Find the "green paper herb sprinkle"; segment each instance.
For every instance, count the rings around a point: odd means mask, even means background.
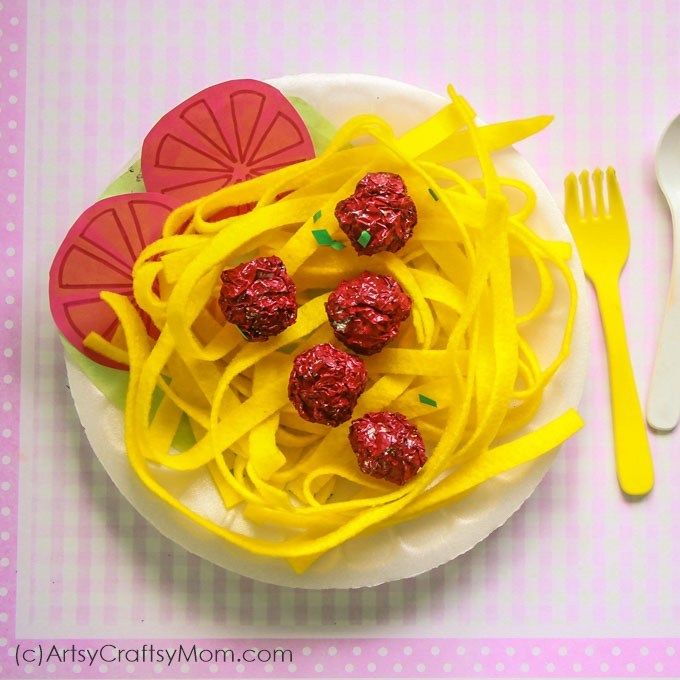
[[[363,230],[358,237],[357,241],[363,249],[368,245],[371,240],[371,236],[369,232],[365,230]]]
[[[432,188],[428,188],[428,190],[432,198],[436,201],[440,200],[437,194]]]
[[[425,405],[433,407],[437,407],[437,402],[433,399],[422,394],[418,394],[419,402]]]
[[[327,246],[331,245],[334,241],[329,232],[325,229],[321,229],[319,230],[313,230],[312,233],[314,237],[318,244],[323,246]]]
[[[320,210],[314,214],[313,217],[313,221],[314,223],[318,222],[322,215],[322,211]]]

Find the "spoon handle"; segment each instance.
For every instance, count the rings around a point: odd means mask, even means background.
[[[647,404],[647,421],[650,427],[661,432],[670,432],[675,428],[680,420],[680,196],[672,199],[668,196],[674,227],[674,236],[672,270],[667,305],[659,339]]]

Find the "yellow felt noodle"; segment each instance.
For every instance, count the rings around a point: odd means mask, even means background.
[[[551,119],[542,117],[478,127],[468,103],[450,88],[451,103],[399,139],[377,115],[358,116],[344,124],[322,156],[220,190],[172,211],[164,226],[162,238],[146,247],[132,269],[135,300],[161,330],[155,343],[148,338],[136,308],[124,296],[101,294],[120,320],[128,352],[92,333],[85,346],[131,367],[125,415],[125,441],[131,465],[145,485],[170,506],[218,536],[253,553],[283,558],[300,572],[325,552],[362,532],[400,522],[450,503],[479,483],[550,451],[580,427],[580,418],[570,411],[538,430],[498,447],[497,443],[527,424],[540,407],[543,391],[568,354],[575,319],[576,287],[567,264],[571,246],[543,240],[525,225],[536,204],[535,192],[525,182],[497,175],[490,154],[544,127]],[[293,355],[317,342],[334,340],[323,308],[328,295],[319,293],[367,268],[394,276],[413,300],[412,314],[391,346],[364,360],[371,379],[354,414],[386,409],[402,411],[417,424],[430,447],[427,465],[403,488],[361,474],[347,440],[349,422],[331,430],[302,420],[287,401],[287,382]],[[340,251],[318,245],[312,233],[319,228],[346,242],[333,215],[336,203],[350,194],[367,170],[400,172],[417,205],[419,221],[412,239],[402,251],[360,259],[350,247]],[[216,304],[221,270],[257,254],[279,254],[296,283],[301,304],[295,324],[265,343],[248,343],[233,325],[225,323]],[[183,472],[206,467],[227,509],[240,504],[247,520],[283,530],[287,538],[277,541],[250,537],[212,523],[181,503],[150,474],[149,462]],[[562,276],[571,298],[561,348],[544,368],[520,329],[553,310],[554,276]],[[517,318],[513,305],[510,258],[528,258],[536,272],[540,289],[532,308]],[[197,442],[183,453],[169,453],[173,438],[183,414],[188,415]],[[483,177],[471,181],[444,164],[466,156],[477,160]],[[256,203],[250,213],[223,218],[225,207]],[[159,387],[164,397],[150,422],[152,396]],[[435,408],[419,402],[419,394],[437,401]]]
[[[119,347],[108,341],[99,334],[95,332],[90,332],[85,338],[83,342],[83,346],[111,360],[124,365],[128,365],[129,360],[127,351]]]

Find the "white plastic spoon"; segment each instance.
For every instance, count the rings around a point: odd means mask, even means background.
[[[669,204],[673,225],[672,270],[667,306],[659,340],[647,405],[647,421],[651,428],[663,432],[672,431],[680,420],[680,115],[671,122],[663,135],[656,152],[656,169],[657,181]]]

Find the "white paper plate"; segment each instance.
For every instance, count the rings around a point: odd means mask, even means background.
[[[370,586],[423,573],[466,552],[508,520],[534,490],[555,458],[556,451],[478,486],[464,500],[413,521],[364,537],[358,537],[327,553],[302,575],[295,574],[284,560],[254,556],[219,539],[172,510],[144,487],[128,465],[123,438],[123,416],[76,367],[67,360],[67,373],[75,405],[93,450],[122,494],[160,532],[193,553],[234,572],[273,584],[306,588],[348,588]],[[285,93],[301,97],[337,125],[358,113],[376,113],[388,120],[399,134],[423,120],[444,105],[446,99],[412,86],[373,76],[337,74],[308,74],[269,81]],[[571,356],[552,381],[530,430],[579,404],[585,380],[588,339],[585,281],[575,252],[571,265],[576,280],[580,301]],[[572,242],[561,213],[546,188],[529,164],[515,150],[505,150],[495,157],[501,173],[523,179],[533,186],[539,199],[531,223],[537,234]],[[161,478],[189,507],[228,527],[245,526],[238,510],[225,510],[206,471],[179,475],[167,470]],[[537,326],[535,344],[547,359],[555,354],[559,345],[564,319],[558,299],[566,300],[565,291],[558,287],[556,312],[548,314]]]

